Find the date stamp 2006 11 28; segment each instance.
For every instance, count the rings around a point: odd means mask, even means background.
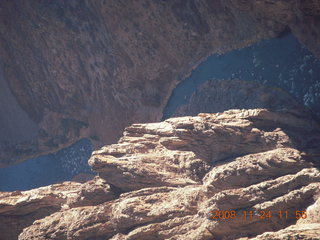
[[[307,212],[304,210],[298,210],[289,212],[288,210],[281,210],[273,211],[269,210],[253,211],[247,211],[243,210],[243,211],[228,210],[224,211],[220,210],[213,210],[211,213],[211,217],[209,217],[213,220],[229,220],[238,219],[249,220],[253,220],[254,218],[264,220],[269,220],[274,217],[279,218],[283,220],[294,219],[298,220],[299,219],[303,219],[307,218]]]

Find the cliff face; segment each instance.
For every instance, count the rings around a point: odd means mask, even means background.
[[[320,174],[319,170],[320,130],[319,126],[307,113],[273,112],[263,109],[252,109],[248,110],[232,110],[214,114],[200,114],[194,117],[172,118],[160,123],[134,124],[126,129],[122,137],[117,144],[106,146],[93,153],[89,163],[100,176],[86,183],[66,182],[24,192],[0,193],[0,214],[2,239],[15,239],[19,234],[19,239],[111,239],[115,240],[132,239],[184,239],[188,240],[221,239],[282,239],[287,236],[303,239],[319,239],[320,225],[318,214],[319,208]],[[225,219],[227,211],[234,211],[232,217]],[[224,211],[217,215],[215,211]]]
[[[5,0],[0,2],[0,124],[0,167],[38,155],[55,151],[80,139],[87,137],[94,141],[95,146],[115,142],[124,128],[134,122],[158,121],[161,117],[163,108],[175,85],[181,80],[203,59],[211,53],[220,53],[247,45],[265,38],[276,36],[288,28],[319,57],[319,1],[252,1],[216,0],[186,1],[182,0],[166,1],[151,1],[147,0],[131,1],[87,1],[83,0],[57,1],[15,1]]]

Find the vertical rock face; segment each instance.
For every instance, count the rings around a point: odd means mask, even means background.
[[[67,182],[24,192],[0,193],[0,220],[5,223],[2,235],[7,239],[19,236],[19,240],[46,239],[110,239],[116,240],[133,239],[200,239],[280,239],[289,235],[296,239],[319,239],[320,222],[317,214],[319,210],[320,172],[319,167],[320,131],[318,123],[314,121],[310,115],[280,111],[274,112],[263,109],[252,109],[248,110],[232,110],[214,114],[200,114],[194,117],[186,117],[172,118],[160,123],[135,124],[127,128],[119,142],[102,148],[94,152],[89,162],[93,169],[99,173],[99,177],[84,184]]]
[[[55,151],[85,137],[91,138],[97,147],[102,144],[115,142],[124,128],[134,122],[159,121],[164,106],[173,88],[194,66],[211,53],[220,53],[256,42],[264,38],[276,36],[289,26],[299,39],[319,57],[319,30],[317,26],[319,18],[319,3],[315,1],[232,1],[208,0],[194,1],[151,1],[147,0],[131,1],[87,1],[83,0],[57,1],[13,1],[5,0],[0,2],[0,68],[1,100],[0,121],[1,125],[0,152],[0,167],[37,155]],[[6,106],[12,106],[9,110]]]

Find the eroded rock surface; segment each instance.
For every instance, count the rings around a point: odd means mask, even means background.
[[[117,0],[107,1],[95,0],[45,1],[2,0],[0,4],[0,84],[1,88],[0,129],[0,167],[6,166],[18,161],[58,150],[71,144],[82,138],[91,138],[96,147],[116,142],[124,128],[135,122],[157,121],[161,119],[162,111],[175,85],[181,80],[200,62],[207,56],[213,53],[221,53],[248,45],[266,38],[278,36],[289,28],[315,55],[319,57],[319,1],[285,0],[251,0],[247,1],[229,0],[191,0],[155,1],[147,0],[129,1]]]
[[[172,118],[160,123],[135,124],[127,128],[118,144],[109,145],[93,153],[89,162],[93,169],[99,173],[99,177],[85,183],[68,182],[24,192],[0,193],[0,220],[6,224],[2,232],[8,236],[19,236],[19,240],[46,239],[109,239],[116,240],[151,239],[202,240],[209,239],[280,239],[284,236],[294,235],[298,239],[319,239],[319,209],[320,173],[319,169],[320,133],[319,125],[309,115],[286,112],[272,112],[265,109],[252,109],[248,110],[232,110],[214,114],[200,114],[195,117],[186,117]],[[235,218],[223,219],[215,216],[214,211],[235,211]],[[303,216],[296,211],[306,211],[307,218],[296,219]]]
[[[64,182],[60,184],[56,184],[28,191],[24,191],[6,192],[0,193],[0,222],[1,240],[12,240],[17,238],[22,229],[32,224],[34,220],[43,218],[55,212],[71,208],[96,204],[111,200],[116,198],[117,194],[112,191],[107,183],[102,178],[97,178],[82,184],[75,182]]]

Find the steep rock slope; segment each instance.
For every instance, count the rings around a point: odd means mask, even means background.
[[[0,219],[7,224],[2,231],[5,236],[19,236],[20,240],[29,239],[111,239],[115,240],[134,239],[185,239],[189,240],[253,238],[264,239],[280,238],[289,234],[300,239],[318,239],[320,223],[318,218],[320,182],[319,159],[320,128],[310,115],[282,111],[272,112],[263,109],[231,110],[214,114],[200,114],[194,117],[186,117],[172,118],[160,123],[136,124],[126,128],[123,136],[117,144],[106,146],[94,152],[89,162],[93,169],[99,173],[99,177],[84,184],[69,182],[24,192],[0,193]],[[224,214],[231,210],[235,211],[232,218],[224,219]],[[215,215],[215,210],[220,211],[220,215]]]
[[[0,84],[1,88],[0,131],[0,167],[41,154],[55,151],[85,137],[91,138],[96,146],[114,142],[119,138],[124,127],[136,122],[159,121],[163,108],[175,85],[181,80],[202,60],[211,53],[220,53],[247,45],[265,38],[277,36],[288,28],[319,57],[319,2],[296,0],[285,1],[263,0],[240,1],[236,0],[206,0],[194,1],[190,0],[158,1],[145,0],[131,1],[116,0],[106,1],[99,0],[41,1],[4,0],[0,2]]]

